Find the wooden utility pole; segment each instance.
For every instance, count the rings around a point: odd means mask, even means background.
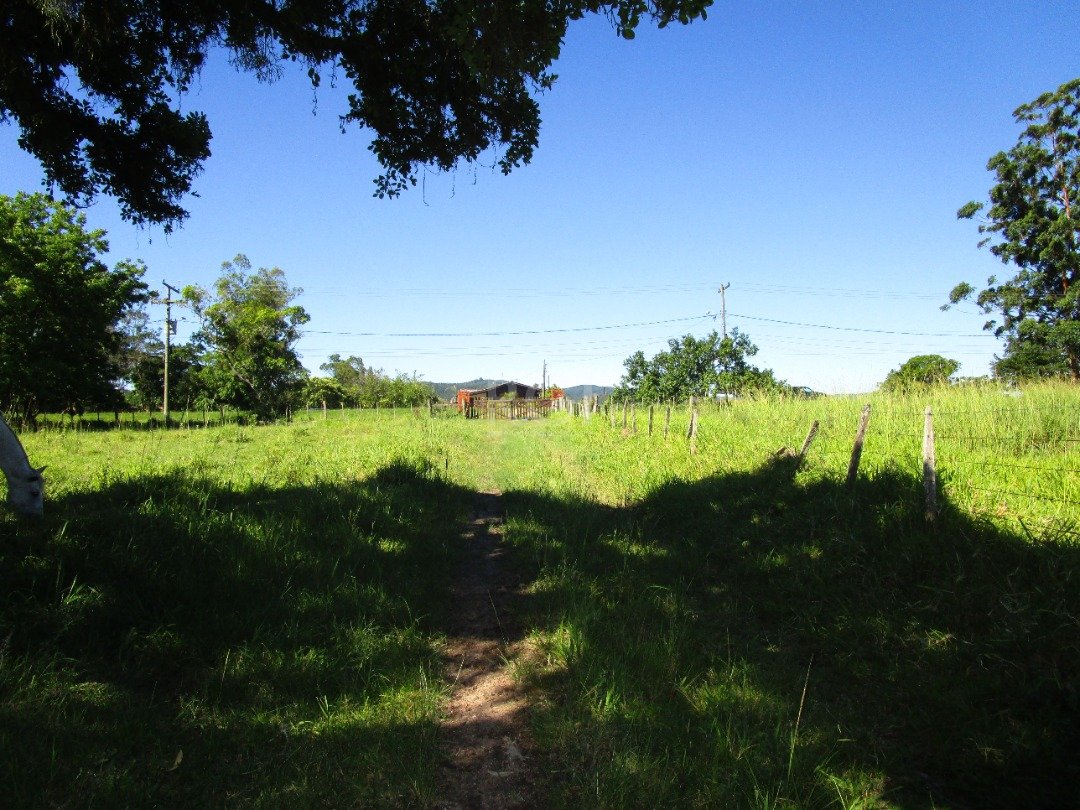
[[[726,320],[726,302],[725,291],[732,285],[728,283],[720,286],[719,291],[721,298],[721,313],[722,333],[722,337],[726,339],[727,337]]]
[[[176,323],[171,318],[171,304],[180,302],[172,300],[172,294],[179,295],[180,291],[163,281],[163,284],[169,292],[164,302],[166,306],[166,315],[164,331],[164,343],[165,347],[164,362],[163,407],[163,417],[166,428],[168,427],[170,418],[169,403],[169,363],[171,342],[170,337],[176,330]]]

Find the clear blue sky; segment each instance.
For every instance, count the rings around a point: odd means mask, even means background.
[[[152,286],[214,283],[223,261],[244,252],[255,266],[282,267],[312,318],[299,349],[313,372],[332,353],[360,355],[369,365],[445,383],[483,376],[539,383],[543,361],[556,384],[615,384],[625,358],[639,348],[650,356],[681,335],[719,329],[720,284],[727,289],[728,327],[746,331],[760,350],[754,362],[792,383],[830,392],[867,391],[913,354],[938,353],[962,361],[961,375],[983,375],[1000,343],[980,330],[984,318],[971,307],[939,312],[953,284],[1009,271],[977,243],[975,224],[954,217],[959,205],[988,193],[987,158],[1017,142],[1014,108],[1080,74],[1080,5],[1074,2],[718,3],[706,21],[659,31],[644,27],[633,42],[622,41],[599,17],[571,24],[553,90],[540,98],[543,126],[535,159],[506,178],[488,166],[466,167],[451,175],[429,174],[419,187],[393,202],[371,197],[378,170],[363,130],[338,131],[343,89],[321,88],[315,116],[311,86],[297,68],[269,87],[233,70],[223,54],[214,59],[183,105],[207,112],[215,139],[185,226],[170,236],[124,224],[110,199],[87,209],[88,225],[109,231],[110,260],[142,259]],[[0,125],[0,194],[41,189],[40,168],[17,148],[14,127]],[[400,333],[473,333],[413,338]]]

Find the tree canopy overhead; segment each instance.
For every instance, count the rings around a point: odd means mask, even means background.
[[[376,180],[376,195],[393,197],[415,182],[417,170],[427,165],[449,170],[461,161],[474,162],[487,148],[502,148],[498,163],[504,174],[529,161],[538,142],[540,116],[533,94],[551,87],[555,78],[548,70],[558,56],[569,21],[593,12],[608,15],[618,33],[630,39],[644,17],[662,26],[704,17],[711,0],[296,0],[218,0],[214,2],[171,3],[160,0],[98,0],[73,4],[48,0],[8,0],[0,8],[0,120],[12,120],[21,130],[19,144],[41,161],[46,179],[74,201],[88,201],[100,192],[116,196],[127,220],[171,226],[187,216],[181,203],[210,153],[211,127],[202,112],[183,112],[181,102],[212,48],[225,47],[237,67],[271,81],[288,62],[301,64],[316,88],[324,75],[344,75],[354,87],[340,122],[368,128],[375,134],[369,147],[385,170]]]
[[[997,182],[989,191],[990,208],[979,202],[969,202],[958,211],[958,218],[972,218],[985,210],[985,219],[979,226],[979,233],[986,234],[979,247],[989,244],[992,253],[1018,269],[1014,277],[1001,282],[992,276],[975,298],[982,311],[999,315],[984,326],[1006,340],[1005,360],[1012,376],[1042,376],[1064,369],[1074,381],[1080,381],[1080,77],[1019,107],[1013,114],[1017,122],[1026,125],[1015,146],[1006,152],[999,152],[987,163]],[[965,281],[952,290],[949,301],[954,304],[975,294],[975,288]]]

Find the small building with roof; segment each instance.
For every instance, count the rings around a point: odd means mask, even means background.
[[[543,415],[550,407],[550,400],[543,399],[541,388],[512,381],[504,381],[482,389],[460,389],[457,394],[457,406],[459,411],[469,416],[491,416],[497,418],[518,418]],[[509,403],[499,407],[498,403]]]

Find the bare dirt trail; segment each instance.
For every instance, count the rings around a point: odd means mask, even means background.
[[[468,547],[452,591],[451,615],[446,618],[448,640],[443,664],[453,689],[441,732],[444,755],[439,774],[440,794],[435,806],[447,810],[484,810],[543,807],[543,781],[538,777],[535,753],[528,727],[528,705],[524,691],[512,677],[509,663],[522,651],[522,630],[518,617],[521,585],[501,546],[504,513],[499,492],[480,492],[477,497],[472,519],[463,536]]]

